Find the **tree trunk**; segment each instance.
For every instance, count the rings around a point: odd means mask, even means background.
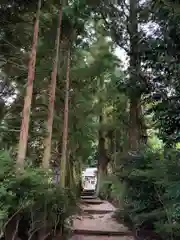
[[[19,227],[20,219],[19,215],[16,215],[16,217],[15,215],[7,225],[5,229],[5,240],[16,240],[18,235],[18,231]]]
[[[143,110],[141,105],[139,105],[139,110],[140,122],[139,120],[140,124],[140,143],[141,145],[145,145],[147,144],[148,136],[147,132],[147,128],[143,114]]]
[[[77,158],[75,163],[74,166],[75,167],[74,170],[75,182],[78,189],[78,198],[81,194],[81,193],[83,190],[82,174],[82,160],[80,156],[79,158]]]
[[[129,140],[129,150],[134,151],[138,150],[139,146],[139,133],[140,135],[139,128],[139,113],[138,108],[139,110],[138,104],[139,100],[137,99],[131,99],[130,106],[130,117]]]
[[[39,28],[39,23],[41,4],[41,0],[39,0],[38,3],[38,7],[36,15],[36,19],[34,27],[34,33],[32,46],[29,63],[28,68],[27,86],[26,93],[22,115],[22,119],[20,133],[19,145],[18,149],[17,162],[16,161],[17,166],[17,170],[22,170],[24,167],[24,163],[26,155],[27,145],[28,139],[29,125],[30,113],[32,98],[33,88],[33,84],[35,73],[36,55],[38,38]]]
[[[101,127],[103,123],[103,117],[104,116],[100,115],[99,120],[100,127],[98,141],[98,164],[97,168],[98,168],[97,178],[96,195],[99,196],[102,183],[102,182],[104,178],[107,174],[107,167],[109,160],[107,156],[107,152],[105,146],[105,139],[103,131],[101,128]]]
[[[138,4],[138,0],[130,0],[130,13],[129,18],[130,22],[129,26],[130,40],[130,82],[132,86],[133,90],[130,95],[130,100],[129,121],[129,125],[130,123],[129,132],[129,150],[132,151],[136,151],[139,149],[141,141],[141,129],[141,125],[140,110],[141,106],[140,105],[141,93],[137,91],[139,90],[137,84],[140,78],[140,63],[139,46],[139,42],[138,23],[137,14]]]
[[[114,130],[110,130],[108,131],[109,147],[108,154],[110,158],[110,164],[111,172],[113,172],[115,164],[115,154],[116,150],[115,141],[115,130],[113,129]]]
[[[139,149],[139,148],[147,143],[147,132],[144,118],[143,117],[142,111],[142,107],[139,99],[131,99],[130,108],[130,125],[129,144],[129,148],[130,150],[135,151]]]
[[[48,169],[49,168],[51,153],[51,144],[52,134],[53,122],[54,106],[56,87],[57,76],[57,72],[59,57],[60,39],[61,31],[62,13],[62,6],[60,5],[59,13],[57,31],[56,44],[56,51],[53,65],[53,69],[51,75],[50,91],[49,96],[48,116],[47,125],[47,136],[45,139],[44,148],[45,146],[44,152],[43,161],[42,163],[43,167]]]
[[[63,132],[62,149],[62,153],[60,167],[60,184],[63,189],[65,186],[66,168],[67,149],[68,133],[68,123],[69,105],[69,94],[70,74],[70,56],[71,58],[70,50],[70,46],[68,47],[67,56],[67,64],[66,81],[65,99],[64,116],[64,121]]]
[[[99,116],[99,120],[98,145],[98,157],[97,170],[98,168],[97,176],[96,195],[99,196],[101,187],[103,180],[107,173],[108,158],[107,156],[106,145],[106,141],[104,131],[102,128],[102,126],[104,122],[104,115],[103,102],[104,102],[103,98],[104,90],[104,79],[102,78],[100,78],[99,85],[100,92],[99,103],[101,109],[100,112]]]
[[[70,153],[67,149],[66,162],[66,168],[65,183],[65,187],[70,188],[71,186],[71,169],[70,164],[71,166],[70,159]]]

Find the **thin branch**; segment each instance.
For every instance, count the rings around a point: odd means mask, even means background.
[[[60,222],[60,216],[59,213],[55,222],[54,232],[54,236],[56,234],[56,230],[59,222]]]
[[[42,240],[46,240],[50,235],[51,233],[50,232],[48,233],[44,236]]]
[[[45,226],[44,225],[40,227],[35,229],[31,234],[28,239],[29,240],[31,240],[34,234],[41,229],[43,229],[41,228]]]
[[[5,229],[10,222],[23,208],[23,206],[21,206],[7,221],[2,228],[0,235],[0,239],[4,236],[4,232],[3,229]],[[16,228],[18,228],[19,224],[19,220],[18,223],[18,227],[17,225],[16,223]]]
[[[12,219],[23,209],[23,206],[21,206],[8,220],[5,224],[4,223],[3,229],[5,229]]]
[[[126,2],[126,0],[122,0],[127,10],[130,11],[130,8]]]
[[[122,0],[123,4],[122,3],[121,7],[125,16],[128,21],[129,17],[126,13],[126,10],[130,11],[129,10],[129,7],[128,9],[126,2],[125,4],[125,0]],[[124,8],[124,6],[125,6],[125,7]],[[126,9],[125,8],[126,6]]]
[[[108,25],[112,25],[109,23],[108,22],[106,19],[106,17],[102,12],[101,14],[106,25],[109,26],[109,28],[111,33],[111,37],[114,38],[115,41],[118,46],[122,48],[125,52],[128,52],[128,48],[127,48],[122,44],[119,43],[114,35],[113,31],[113,29],[115,33],[115,29],[111,26]]]
[[[2,39],[2,40],[12,47],[16,49],[18,49],[19,52],[19,48],[17,47],[7,40],[3,38]]]
[[[162,205],[162,206],[165,211],[167,219],[170,225],[171,225],[172,221],[170,219],[168,211],[163,202],[160,195],[156,186],[154,186],[155,190],[159,200]],[[172,227],[171,230],[171,240],[173,240],[173,236]]]
[[[25,66],[21,65],[20,65],[16,63],[11,60],[8,60],[7,63],[9,63],[13,65],[19,69],[19,70],[23,70],[26,71],[27,69],[28,68],[24,65]]]
[[[12,240],[16,240],[17,239],[17,235],[20,221],[20,220],[19,218],[16,222],[16,225],[15,232],[14,232]]]

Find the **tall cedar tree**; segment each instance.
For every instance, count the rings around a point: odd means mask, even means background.
[[[133,150],[134,151],[138,149],[140,144],[140,107],[141,109],[140,102],[140,96],[136,87],[138,80],[139,82],[140,68],[139,47],[139,40],[138,27],[137,12],[138,4],[138,0],[130,0],[129,26],[130,42],[130,82],[133,87],[135,87],[135,92],[131,93],[130,96],[130,101],[129,122],[129,150]]]
[[[62,5],[60,5],[58,20],[57,33],[56,41],[55,45],[56,50],[51,77],[50,89],[49,98],[48,114],[47,127],[47,136],[45,140],[45,145],[43,161],[43,167],[45,168],[49,168],[51,153],[51,147],[52,131],[53,123],[54,105],[56,88],[57,74],[57,70],[59,58],[60,44],[61,27],[62,19]]]
[[[97,163],[98,170],[97,181],[96,192],[97,196],[99,195],[102,181],[104,180],[102,179],[106,176],[107,172],[108,159],[107,154],[107,150],[105,146],[105,142],[106,140],[105,135],[106,135],[104,130],[102,126],[103,126],[104,122],[104,109],[102,95],[100,95],[99,100],[99,104],[101,107],[101,109],[99,115],[99,125],[100,127],[98,133],[98,165]],[[104,87],[104,79],[101,77],[100,76],[99,87],[100,91],[103,91]]]
[[[68,45],[67,56],[67,63],[66,78],[66,82],[65,97],[64,114],[63,134],[62,145],[62,151],[61,162],[60,167],[61,179],[60,183],[63,188],[65,187],[66,169],[67,161],[67,150],[68,132],[68,124],[69,106],[69,94],[70,76],[70,63],[71,57],[70,44]]]
[[[41,0],[38,1],[38,6],[36,15],[36,19],[34,27],[34,33],[32,46],[29,63],[28,67],[28,71],[27,86],[26,93],[22,115],[22,119],[20,133],[20,137],[18,150],[17,163],[17,169],[23,169],[24,167],[24,163],[26,155],[27,145],[28,140],[29,124],[31,106],[33,89],[33,84],[35,73],[36,56],[39,28],[39,24],[41,5]]]

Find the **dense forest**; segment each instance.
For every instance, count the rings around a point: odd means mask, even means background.
[[[160,239],[178,240],[180,236],[180,159],[180,112],[180,5],[179,1],[163,0],[90,0],[48,0],[7,0],[0,3],[1,24],[0,45],[0,200],[0,239],[11,240],[47,240],[58,234],[68,235],[70,221],[67,221],[77,209],[80,193],[81,172],[84,167],[98,165],[98,181],[96,194],[114,202],[120,209],[115,217],[137,231],[141,226],[151,227],[153,233],[157,233]],[[157,239],[142,236],[137,239]]]

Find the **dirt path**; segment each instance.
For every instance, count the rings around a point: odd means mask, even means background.
[[[116,210],[114,206],[112,206],[109,202],[98,199],[92,196],[86,196],[82,198],[81,203],[81,214],[77,216],[74,216],[73,221],[73,235],[70,240],[134,240],[133,236],[132,238],[132,233],[122,224],[117,223],[113,217],[113,215]]]

